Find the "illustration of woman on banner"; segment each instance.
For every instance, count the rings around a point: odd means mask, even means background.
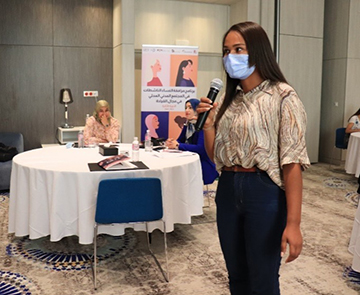
[[[161,65],[159,60],[157,59],[152,63],[151,62],[150,66],[152,73],[152,80],[148,82],[147,81],[147,86],[163,86],[162,82],[161,81],[158,76],[158,72],[162,71],[161,70]]]
[[[159,127],[159,121],[157,116],[153,114],[149,114],[145,119],[145,124],[148,130],[150,130],[150,133],[151,137],[156,139],[159,138],[159,137],[156,131]]]
[[[174,85],[181,87],[196,87],[191,79],[191,77],[193,70],[192,65],[193,67],[193,61],[190,59],[186,60],[184,60],[180,63],[176,80],[176,84]]]

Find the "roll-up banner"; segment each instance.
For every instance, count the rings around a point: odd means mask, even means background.
[[[142,141],[148,128],[152,137],[163,139],[172,138],[177,139],[185,122],[185,102],[191,98],[196,98],[198,61],[198,47],[192,46],[142,45],[142,73],[141,112],[141,139]]]

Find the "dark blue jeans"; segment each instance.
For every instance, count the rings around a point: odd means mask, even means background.
[[[274,183],[265,172],[231,172],[223,171],[220,177],[216,196],[218,233],[228,272],[231,295],[248,295],[252,294],[267,295],[279,295],[279,271],[281,258],[280,253],[281,237],[286,224],[286,203],[285,192]]]

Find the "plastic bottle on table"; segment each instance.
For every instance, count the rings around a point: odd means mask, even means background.
[[[78,148],[84,148],[84,135],[82,130],[81,129],[78,133]]]
[[[132,161],[139,161],[139,144],[138,137],[134,137],[134,141],[132,143]]]
[[[151,152],[152,150],[152,146],[151,139],[150,130],[147,130],[145,136],[145,152]]]

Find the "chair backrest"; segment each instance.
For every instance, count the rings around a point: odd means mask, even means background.
[[[102,224],[119,223],[142,222],[160,220],[163,216],[162,196],[160,179],[154,178],[123,178],[119,179],[108,179],[100,181],[98,191],[95,217],[95,221]]]
[[[17,148],[18,153],[20,153],[24,151],[24,141],[23,136],[21,133],[15,132],[0,132],[0,142],[1,142],[8,146],[12,146]]]
[[[347,134],[345,132],[346,128],[342,128],[344,127],[340,128],[337,128],[336,131],[335,144],[336,148],[345,149],[347,149],[347,142],[346,138]]]

